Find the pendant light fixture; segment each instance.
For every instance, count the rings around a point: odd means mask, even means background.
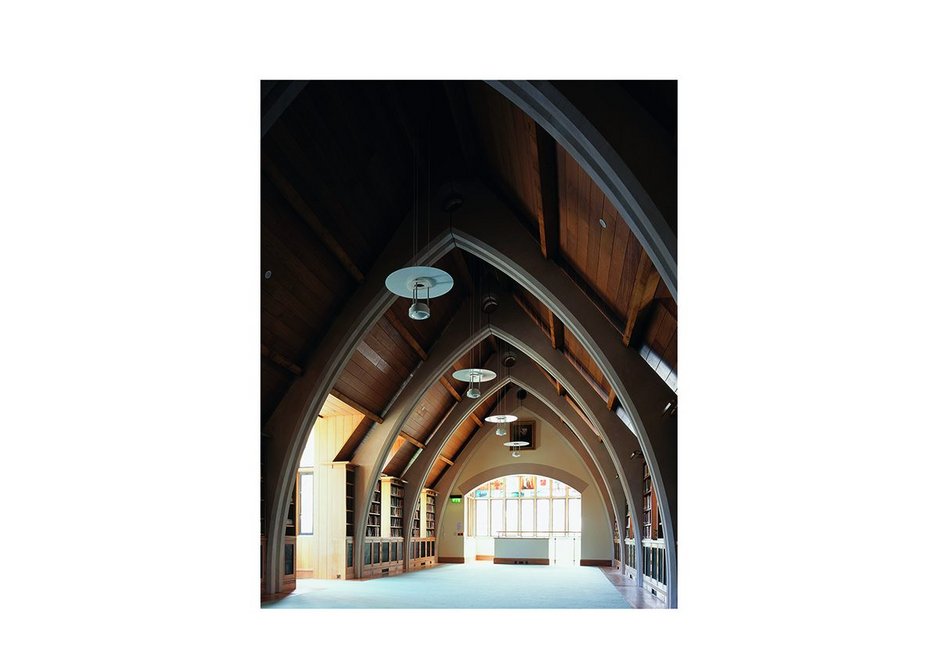
[[[478,349],[478,345],[473,345],[470,351],[470,368],[456,370],[452,375],[454,379],[469,383],[469,387],[466,393],[466,398],[475,399],[481,396],[480,384],[495,379],[498,375],[490,370],[481,368],[481,353]],[[476,300],[482,291],[478,289],[472,291],[469,296],[469,335],[470,339],[475,336],[477,330],[481,328],[481,304],[477,304]]]
[[[418,253],[419,207],[419,174],[417,154],[415,148],[414,171],[414,223],[412,239],[413,260],[412,265],[397,270],[388,275],[385,282],[387,289],[398,296],[411,298],[412,302],[407,315],[414,320],[424,320],[430,317],[430,299],[446,294],[453,288],[453,278],[449,273],[436,267],[415,265]],[[429,245],[430,224],[429,217],[429,171],[429,147],[427,153],[428,170],[427,177],[428,204],[427,209],[427,245]]]
[[[519,440],[505,442],[504,445],[508,447],[512,457],[516,458],[521,456],[520,448],[530,445],[530,441]],[[517,397],[519,401],[518,406],[520,408],[524,398],[527,396],[527,392],[521,387],[517,392]]]
[[[501,413],[486,417],[484,421],[497,424],[496,435],[503,436],[507,434],[507,430],[505,425],[518,420],[517,416],[511,414],[504,410],[504,401],[500,400],[503,409]],[[508,368],[509,386],[511,381],[510,379],[511,367],[514,363],[516,359],[515,354],[510,350],[501,357],[502,364]]]

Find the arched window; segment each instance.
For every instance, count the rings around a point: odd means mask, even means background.
[[[467,494],[467,536],[548,536],[563,533],[577,533],[581,531],[581,495],[579,491],[558,480],[532,474],[522,474],[496,478],[480,485]]]

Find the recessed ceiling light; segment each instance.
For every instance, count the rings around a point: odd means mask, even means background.
[[[600,217],[599,222],[600,226],[604,229],[608,228],[607,227],[607,223],[601,218]]]
[[[266,279],[267,279],[271,278],[272,274],[273,273],[269,270],[267,270],[264,275]]]

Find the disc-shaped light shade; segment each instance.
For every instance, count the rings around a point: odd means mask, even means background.
[[[454,379],[464,382],[487,382],[496,378],[496,373],[487,369],[475,368],[468,368],[455,371],[452,375]]]
[[[485,422],[498,423],[508,423],[516,421],[518,417],[514,415],[493,415],[485,418]]]
[[[512,447],[519,447],[528,446],[530,443],[526,441],[510,441],[504,443],[505,446]]]
[[[404,297],[413,297],[415,288],[417,288],[417,298],[427,298],[429,289],[429,298],[436,298],[450,291],[453,286],[453,277],[445,271],[435,267],[417,266],[402,268],[388,275],[385,282],[388,290],[397,295]]]

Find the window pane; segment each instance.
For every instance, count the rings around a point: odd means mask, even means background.
[[[534,476],[523,476],[521,479],[521,493],[522,497],[533,497],[535,492],[535,480]]]
[[[313,473],[303,473],[300,477],[300,534],[313,534]]]
[[[475,492],[476,498],[488,498],[488,493],[487,484],[482,484]]]
[[[537,496],[549,496],[549,479],[544,477],[538,477],[537,482]]]
[[[569,531],[581,531],[581,499],[576,498],[568,500],[569,527]]]
[[[566,500],[562,499],[555,499],[551,501],[553,505],[552,530],[555,531],[565,531],[565,516],[564,509],[565,511]]]
[[[519,509],[517,500],[508,500],[506,503],[506,530],[514,532],[518,531],[518,519]]]
[[[507,483],[508,497],[518,497],[520,492],[520,476],[509,476],[507,479]]]
[[[299,465],[300,468],[313,467],[315,464],[315,429],[310,431],[310,434],[306,445],[304,448]]]
[[[534,530],[534,499],[525,499],[521,501],[521,530],[524,532],[530,532]]]
[[[491,531],[493,536],[497,535],[497,532],[504,531],[504,524],[505,520],[504,513],[504,501],[498,500],[491,500]]]
[[[571,497],[579,497],[581,496],[580,492],[579,492],[572,487],[568,487],[568,496]]]
[[[552,480],[552,494],[555,496],[564,496],[565,485],[561,482],[556,480]]]
[[[491,498],[504,498],[505,494],[505,482],[503,478],[492,480],[491,485]]]
[[[540,532],[545,532],[550,530],[550,503],[549,499],[537,499],[536,515],[537,531]]]
[[[489,536],[489,524],[488,520],[489,514],[489,502],[486,500],[477,500],[476,505],[476,536]]]

